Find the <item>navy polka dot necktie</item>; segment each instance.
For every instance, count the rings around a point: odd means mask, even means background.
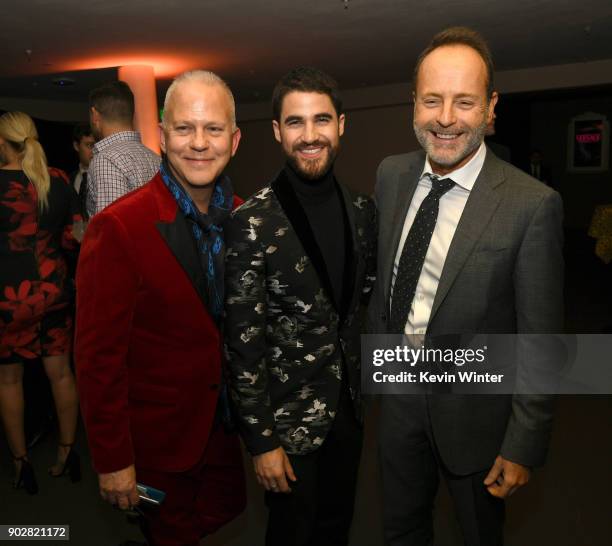
[[[420,206],[404,243],[393,288],[389,333],[403,333],[414,298],[417,285],[437,220],[438,216],[440,198],[455,185],[450,178],[442,179],[435,175],[425,174],[431,181],[432,187]]]

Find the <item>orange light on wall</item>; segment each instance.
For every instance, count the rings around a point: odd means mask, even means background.
[[[128,84],[134,95],[135,101],[135,108],[134,125],[136,130],[140,132],[143,143],[152,150],[159,154],[160,150],[159,143],[158,112],[154,70],[152,66],[120,66],[118,72],[118,78]]]
[[[202,54],[185,53],[178,55],[169,55],[165,53],[158,54],[153,52],[127,54],[121,51],[121,53],[87,57],[68,61],[60,64],[63,71],[73,71],[115,67],[138,66],[152,66],[156,78],[163,79],[172,78],[186,70],[203,67],[211,68],[214,64],[207,54],[204,59]],[[53,68],[57,70],[57,65]]]

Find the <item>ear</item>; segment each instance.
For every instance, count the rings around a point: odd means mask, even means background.
[[[161,150],[165,155],[166,151],[166,146],[164,129],[163,127],[163,123],[158,123],[160,138],[160,148]]]
[[[411,96],[413,104],[413,119],[416,118],[417,100],[416,90],[413,90],[411,94]]]
[[[338,119],[339,126],[339,130],[338,132],[339,136],[342,136],[344,133],[345,121],[346,119],[345,114],[341,114]]]
[[[494,113],[495,107],[499,99],[499,94],[495,91],[494,91],[491,96],[489,103],[487,115],[487,123],[491,123],[494,117]]]
[[[231,158],[235,155],[239,145],[239,143],[241,139],[241,132],[239,128],[238,129],[237,127],[232,136],[232,145]]]
[[[280,126],[278,121],[277,120],[273,120],[272,122],[273,130],[275,138],[278,143],[281,143],[281,139]]]
[[[79,146],[77,142],[73,141],[73,148],[78,154],[79,150]]]

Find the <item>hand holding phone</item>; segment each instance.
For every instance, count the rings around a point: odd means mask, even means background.
[[[137,488],[140,500],[146,503],[158,506],[162,503],[165,498],[165,492],[150,486],[141,483],[137,483]]]

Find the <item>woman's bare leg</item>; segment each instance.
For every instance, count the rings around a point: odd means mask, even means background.
[[[60,473],[70,450],[69,446],[74,443],[78,416],[78,398],[74,375],[70,367],[70,355],[66,355],[43,357],[43,363],[46,374],[49,379],[55,403],[59,427],[58,463],[51,468],[52,473]]]
[[[23,365],[19,363],[14,364],[0,365],[0,414],[4,427],[9,447],[12,453],[13,457],[24,457],[27,455],[24,425],[23,369]],[[16,471],[18,475],[21,468],[21,461],[15,460]]]

